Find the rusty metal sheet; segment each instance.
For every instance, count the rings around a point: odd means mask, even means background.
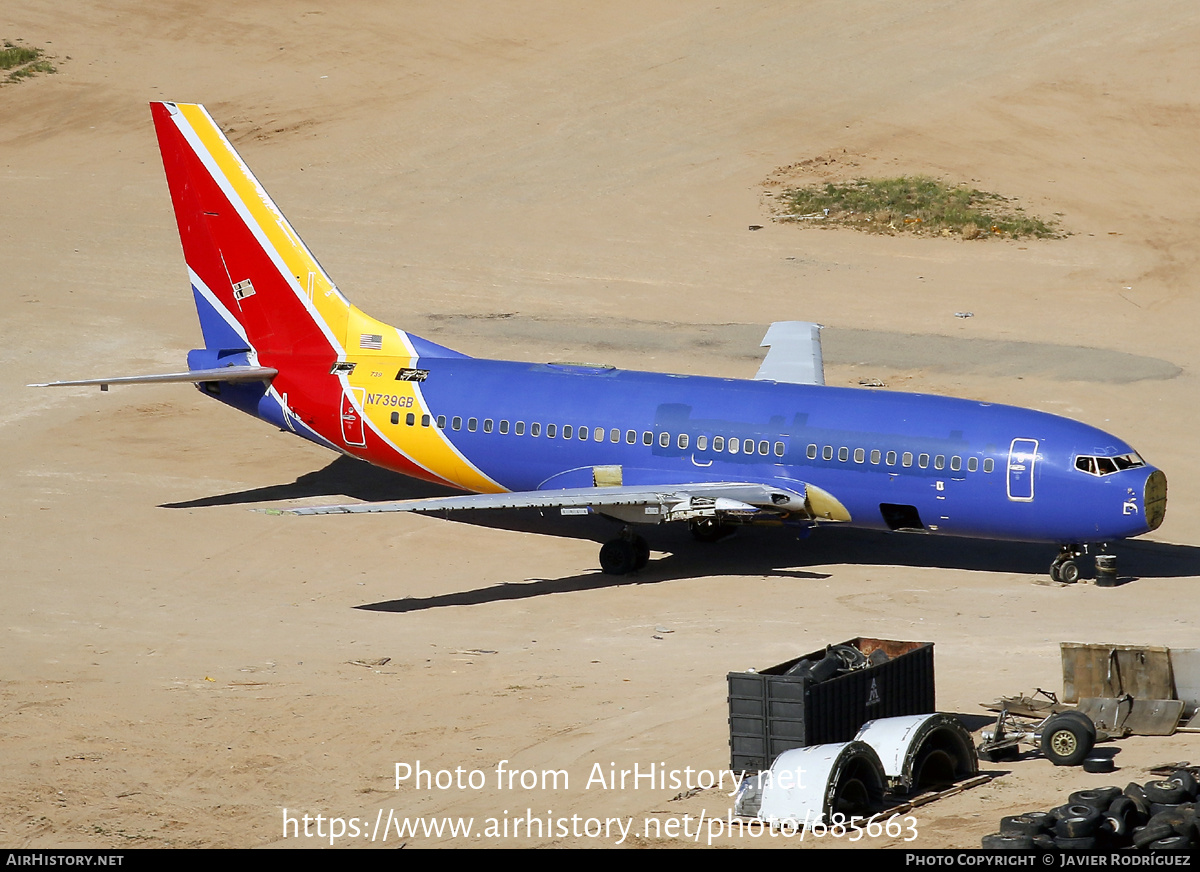
[[[1063,701],[1073,703],[1082,698],[1116,698],[1127,694],[1142,700],[1171,700],[1175,695],[1169,648],[1162,646],[1140,646],[1061,642],[1060,646],[1062,659],[1064,691]]]
[[[1098,731],[1115,738],[1123,735],[1164,736],[1173,734],[1177,729],[1183,709],[1183,702],[1179,700],[1159,699],[1134,699],[1128,696],[1118,698],[1086,698],[1081,700],[1078,710],[1088,715],[1096,726]]]
[[[1087,698],[1081,699],[1077,710],[1087,715],[1092,721],[1099,732],[1103,732],[1115,737],[1129,734],[1124,725],[1132,709],[1133,698],[1127,696],[1119,698]]]
[[[1200,648],[1170,648],[1170,658],[1175,690],[1173,697],[1185,702],[1185,716],[1193,716],[1200,707]]]

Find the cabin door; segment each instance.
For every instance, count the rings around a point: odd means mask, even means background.
[[[359,409],[365,396],[365,388],[351,388],[343,392],[341,403],[341,411],[340,415],[343,440],[347,446],[365,446],[365,430],[362,415]],[[358,399],[360,406],[356,406],[350,391],[354,392]]]
[[[1012,441],[1008,460],[1007,475],[1008,498],[1013,501],[1032,501],[1034,497],[1034,476],[1037,454],[1038,440],[1018,438]]]

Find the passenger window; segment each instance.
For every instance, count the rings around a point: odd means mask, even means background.
[[[636,444],[637,440],[637,432],[633,430],[627,430],[626,433],[626,444]]]
[[[538,437],[541,432],[541,424],[538,422],[530,422],[530,433],[531,437]]]
[[[759,455],[764,456],[769,454],[770,450],[770,443],[767,441],[760,441],[758,444],[758,451]]]
[[[897,462],[897,452],[893,451],[888,451],[885,460],[886,464],[890,466],[895,466]]]
[[[413,426],[415,423],[415,414],[410,412],[406,416],[406,424],[409,426]]]
[[[834,455],[834,451],[833,446],[827,445],[822,448],[822,458],[826,461],[831,461]]]
[[[557,430],[557,425],[553,424],[547,424],[546,429],[546,438],[555,438]]]
[[[671,438],[669,433],[664,431],[665,432],[661,432],[658,439],[660,447],[665,448],[669,447]]]
[[[818,446],[815,444],[809,444],[806,450],[806,454],[807,458],[812,459],[816,459],[818,455]]]
[[[468,419],[467,428],[469,432],[475,432],[478,427],[478,419],[473,417]]]
[[[573,435],[573,429],[572,425],[563,425],[562,432],[562,438],[566,440],[570,440]]]
[[[678,435],[676,443],[679,450],[687,450],[689,443],[689,438],[687,434],[682,433]]]
[[[510,427],[510,423],[507,419],[503,419],[499,422],[498,431],[501,435],[505,435],[509,433]]]
[[[923,469],[928,468],[930,456],[927,454],[923,453],[918,456],[918,464],[919,468]]]
[[[977,457],[969,457],[967,463],[967,468],[969,472],[977,472],[979,465]]]
[[[427,414],[422,415],[421,424],[422,427],[430,427],[430,416]]]
[[[518,436],[523,436],[525,433],[525,422],[521,421],[517,421],[514,426],[514,434]]]
[[[708,444],[708,438],[706,435],[702,435],[697,438],[696,446],[697,450],[702,452],[707,450]]]
[[[910,452],[904,452],[902,456],[902,466],[906,468],[911,467],[913,463],[913,454]]]
[[[881,456],[881,451],[877,449],[872,449],[870,456],[870,460],[871,464],[876,465],[880,464]]]
[[[777,457],[783,457],[785,453],[785,445],[782,441],[778,441],[774,443],[774,452]]]
[[[951,457],[950,463],[950,467],[952,471],[959,471],[962,466],[961,457],[956,455]]]
[[[712,447],[714,452],[720,452],[724,450],[725,444],[725,438],[722,436],[714,436],[712,442]]]
[[[491,433],[493,429],[493,420],[489,418],[490,419],[484,419],[483,426],[483,433]]]
[[[945,465],[945,456],[940,454],[935,457],[934,461],[934,465],[935,469],[940,470],[944,469]]]
[[[620,432],[618,428],[611,428],[609,436],[609,441],[612,443],[620,443]]]
[[[984,458],[983,465],[983,471],[986,473],[991,473],[994,468],[994,462],[993,458]]]
[[[728,440],[728,450],[730,454],[736,454],[739,452],[740,444],[739,438],[735,437],[730,437]]]
[[[392,412],[390,416],[390,420],[393,425],[399,425],[399,412]]]
[[[838,448],[838,460],[841,462],[846,462],[849,457],[849,449],[843,446]]]
[[[854,457],[854,462],[859,463],[863,463],[865,459],[865,450],[861,448],[856,448],[853,455]]]
[[[446,427],[447,420],[445,415],[438,415],[436,421],[436,425],[438,429],[445,429]]]
[[[588,441],[590,432],[589,428],[586,426],[580,426],[577,433],[579,441]]]
[[[462,418],[459,416],[454,416],[451,423],[452,429],[456,431],[460,430],[462,426]]]
[[[645,446],[652,446],[654,442],[654,437],[652,432],[648,431],[644,431],[642,435],[642,441]]]

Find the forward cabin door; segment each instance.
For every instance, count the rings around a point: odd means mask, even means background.
[[[1034,475],[1037,456],[1038,441],[1033,439],[1017,438],[1011,443],[1007,469],[1007,478],[1008,498],[1013,501],[1034,501]]]

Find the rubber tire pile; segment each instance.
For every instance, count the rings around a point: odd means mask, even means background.
[[[1123,791],[1117,787],[1081,790],[1071,794],[1067,803],[1047,812],[1040,811],[1002,818],[999,832],[982,838],[982,848],[1014,850],[1110,850],[1114,849],[1193,850],[1200,846],[1200,812],[1197,801],[1200,786],[1191,771],[1179,768],[1164,780],[1154,780],[1141,784],[1132,781]]]

